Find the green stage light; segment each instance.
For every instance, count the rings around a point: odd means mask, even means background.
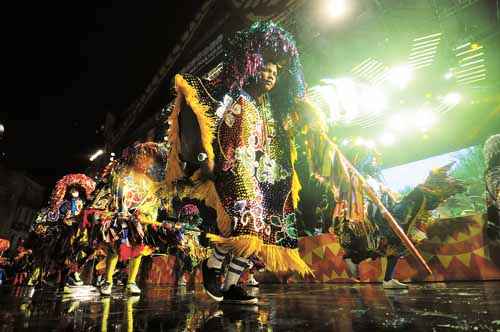
[[[374,149],[376,146],[376,145],[375,141],[371,140],[366,140],[364,145],[368,148],[370,149]]]
[[[402,132],[407,131],[409,126],[408,125],[408,121],[407,117],[400,113],[396,113],[389,118],[388,123],[389,128],[395,131]]]
[[[450,92],[452,93],[448,93],[443,99],[443,101],[446,105],[453,106],[459,104],[462,99],[461,95],[459,93],[455,92]]]
[[[362,88],[360,101],[362,110],[366,114],[377,114],[382,112],[386,108],[387,104],[387,98],[385,94],[379,88],[371,86],[365,86],[363,90]]]
[[[416,112],[415,117],[415,124],[418,129],[423,132],[426,132],[433,126],[438,122],[438,118],[436,114],[432,111],[428,109],[424,109]]]
[[[396,139],[395,135],[390,132],[385,132],[380,136],[379,140],[382,145],[387,146],[393,145],[395,143]]]
[[[407,65],[401,65],[399,66],[394,67],[389,71],[388,78],[389,82],[390,82],[395,86],[401,89],[405,88],[412,79],[413,79],[414,75],[412,67],[411,67]]]

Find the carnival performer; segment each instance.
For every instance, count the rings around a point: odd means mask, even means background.
[[[258,299],[247,294],[245,290],[237,285],[240,275],[248,268],[251,256],[258,256],[270,271],[295,271],[303,275],[312,272],[299,255],[295,213],[300,185],[294,169],[295,153],[292,128],[292,116],[296,102],[305,96],[305,88],[298,51],[291,35],[273,22],[257,22],[245,31],[239,32],[227,42],[223,71],[217,79],[209,82],[188,74],[180,74],[175,76],[175,88],[177,95],[173,111],[169,119],[170,124],[168,141],[171,146],[167,171],[167,186],[172,189],[177,186],[184,196],[199,199],[217,212],[218,234],[207,234],[208,238],[214,246],[214,254],[202,263],[204,288],[214,300],[232,303],[257,303]],[[217,279],[227,255],[232,255],[222,288]]]
[[[426,238],[425,226],[434,221],[430,212],[435,209],[448,198],[463,190],[463,186],[459,181],[448,175],[451,164],[431,171],[427,179],[402,198],[383,184],[379,159],[380,155],[371,150],[358,147],[352,149],[350,157],[353,163],[362,174],[368,178],[384,205],[395,218],[414,244],[417,244]],[[364,219],[359,221],[350,220],[346,215],[347,201],[336,201],[332,216],[334,221],[333,230],[339,236],[341,245],[345,252],[344,259],[350,275],[354,280],[359,282],[358,267],[359,263],[369,258],[374,259],[385,256],[387,260],[382,286],[387,289],[406,289],[407,285],[394,278],[395,268],[399,259],[407,254],[406,248],[383,219],[380,209],[369,200],[364,199],[365,209]]]
[[[32,251],[33,250],[25,248],[24,240],[20,239],[17,246],[16,252],[13,258],[12,272],[14,275],[14,279],[12,284],[17,286],[25,284],[29,284],[29,279],[30,273],[33,269],[32,266],[33,262]]]
[[[140,267],[142,256],[150,254],[152,249],[144,242],[146,227],[150,225],[161,224],[156,221],[158,209],[160,205],[159,183],[163,180],[166,156],[166,150],[162,145],[154,143],[137,143],[130,147],[125,149],[120,160],[108,165],[102,174],[100,187],[86,212],[86,217],[95,225],[92,234],[92,240],[97,249],[103,249],[106,253],[106,280],[100,289],[101,295],[110,295],[113,287],[113,277],[118,261],[129,261],[128,276],[126,291],[131,294],[140,294],[142,290],[136,285],[136,280]]]
[[[200,227],[203,222],[200,212],[194,200],[179,201],[170,210],[166,219],[161,221],[164,226],[148,233],[149,241],[156,247],[159,252],[175,256],[175,262],[173,270],[175,279],[178,286],[187,286],[186,273],[192,273],[200,264],[205,259],[210,256],[210,250],[201,245],[199,239],[202,232]]]
[[[28,242],[30,248],[34,253],[35,264],[38,268],[34,271],[34,275],[42,277],[40,267],[49,270],[54,269],[60,273],[60,280],[66,291],[71,291],[70,287],[84,285],[79,273],[88,249],[88,240],[87,233],[81,228],[82,214],[83,208],[87,200],[89,200],[95,188],[95,182],[84,174],[68,174],[57,182],[52,192],[49,208],[42,211],[42,215],[37,215],[37,221]]]

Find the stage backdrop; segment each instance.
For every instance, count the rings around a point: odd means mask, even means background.
[[[411,257],[400,259],[397,265],[395,277],[403,281],[453,281],[476,280],[500,280],[500,243],[489,243],[483,230],[485,225],[485,215],[474,215],[464,217],[449,219],[444,219],[436,226],[430,229],[428,233],[428,239],[419,245],[419,249],[431,267],[433,274],[429,275],[419,269],[417,264]],[[302,257],[314,272],[315,276],[302,279],[293,274],[256,273],[256,279],[263,282],[353,282],[348,277],[345,263],[342,258],[343,252],[334,234],[323,234],[318,236],[301,238],[299,244]],[[170,284],[175,282],[172,271],[175,261],[173,256],[152,257],[152,264],[145,273],[147,283],[154,284]],[[361,263],[359,269],[361,282],[382,282],[386,259],[382,258],[374,261],[368,260]],[[201,281],[199,269],[188,278],[197,283]]]

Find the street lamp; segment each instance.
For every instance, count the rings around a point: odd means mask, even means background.
[[[93,161],[103,154],[105,152],[101,149],[97,150],[89,159],[91,161]]]

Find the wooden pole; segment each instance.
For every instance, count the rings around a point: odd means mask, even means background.
[[[431,275],[432,271],[427,263],[424,259],[421,254],[408,237],[392,215],[384,205],[378,196],[367,182],[365,179],[340,151],[335,143],[323,132],[322,135],[325,140],[331,145],[342,159],[342,161],[359,180],[370,198],[377,206],[380,210],[382,215],[393,231],[399,238],[405,246],[410,252],[425,269]]]

